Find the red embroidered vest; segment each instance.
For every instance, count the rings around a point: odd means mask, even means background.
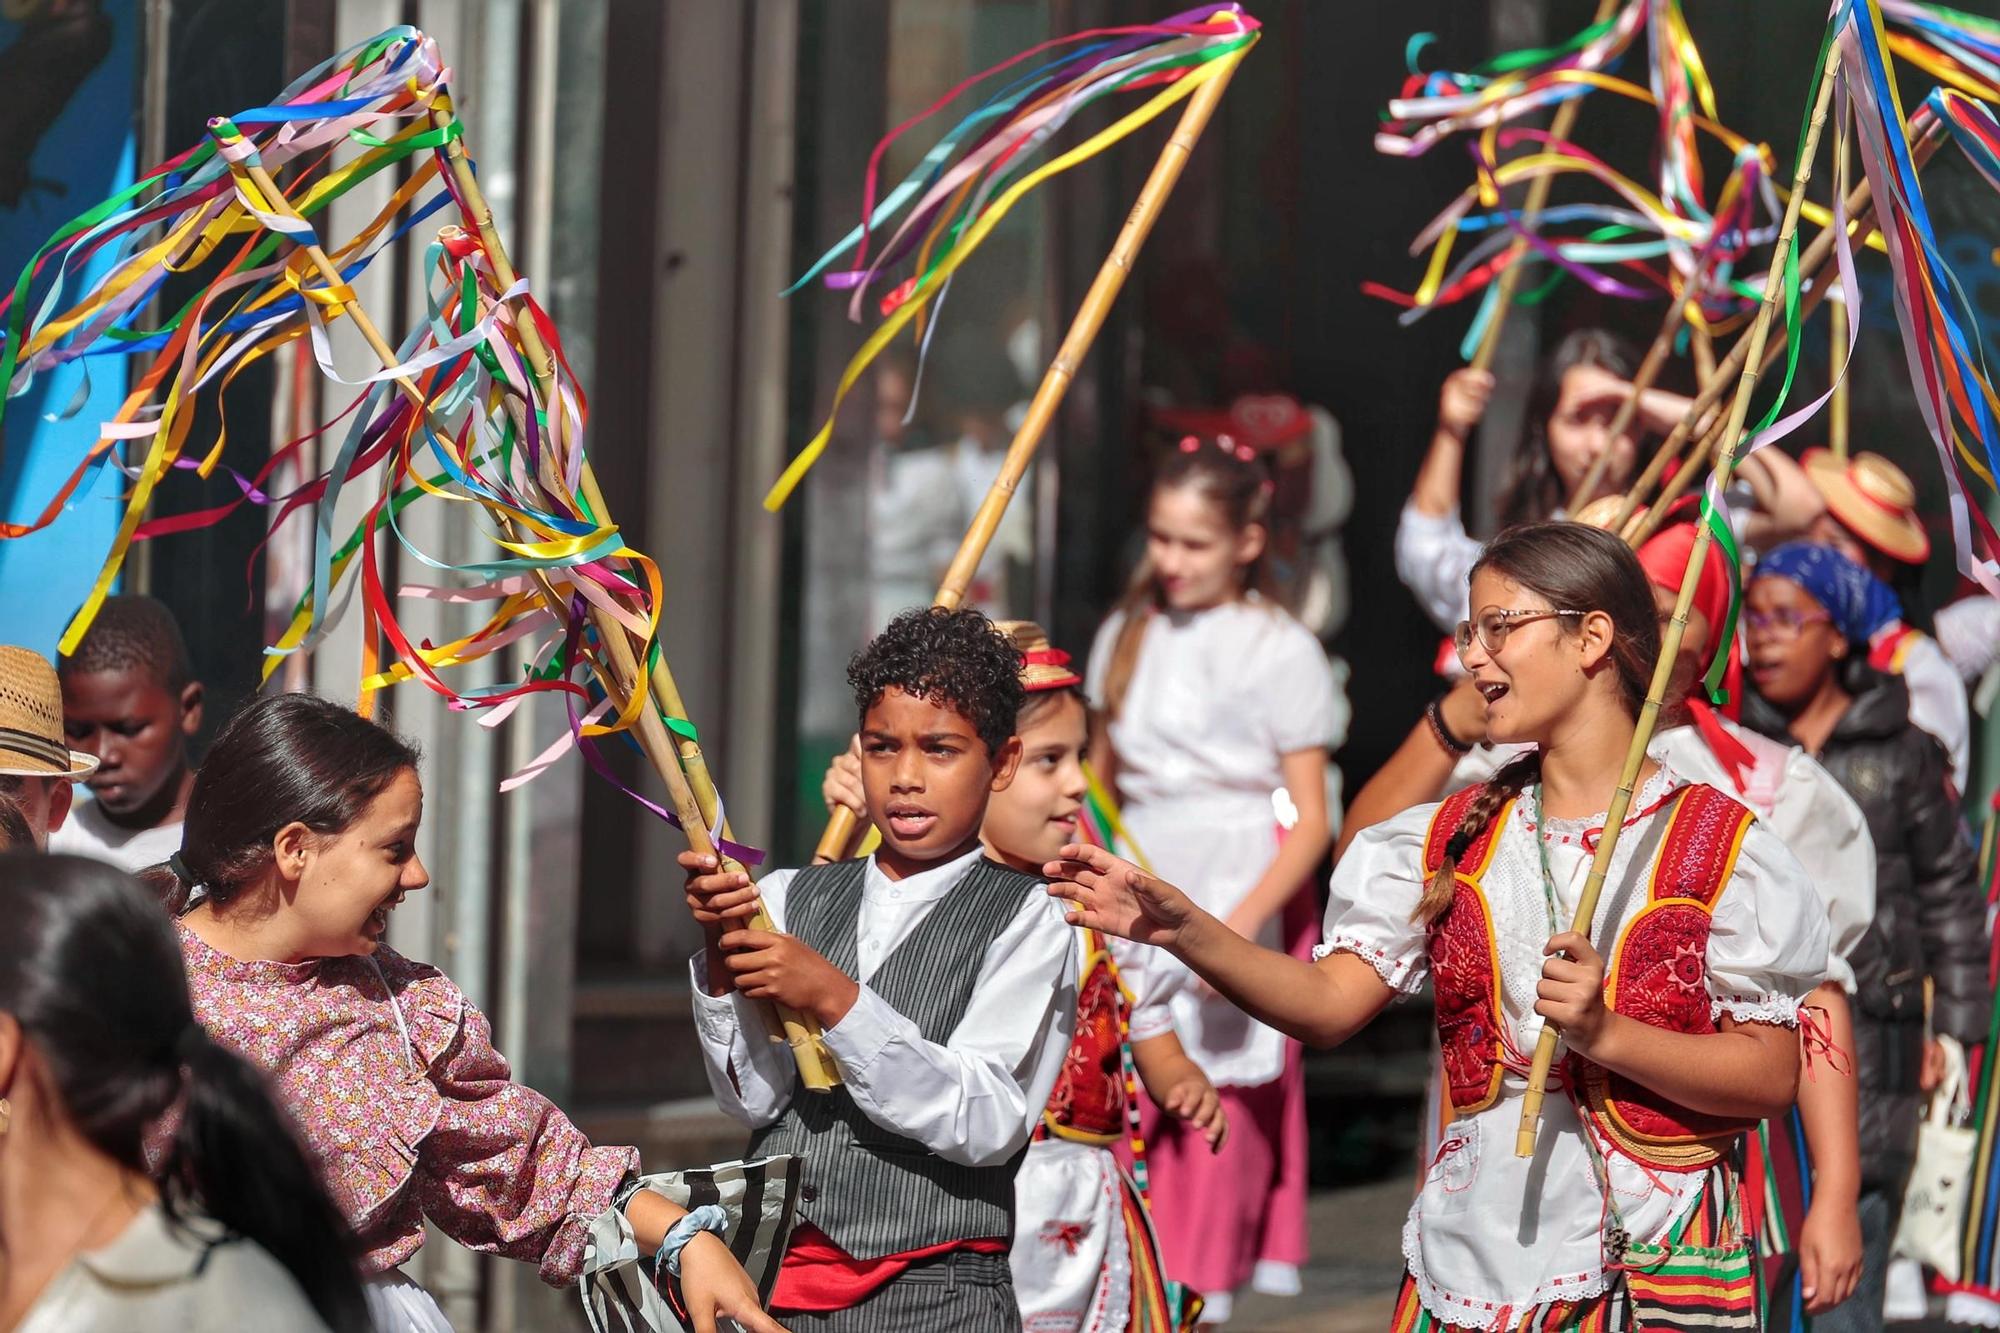
[[[1706,982],[1706,951],[1713,905],[1728,882],[1753,814],[1716,788],[1694,784],[1675,792],[1649,880],[1648,904],[1623,929],[1607,955],[1606,1004],[1616,1012],[1671,1031],[1706,1034],[1717,1030]],[[1461,855],[1454,901],[1431,927],[1429,951],[1446,1085],[1455,1111],[1462,1116],[1484,1109],[1497,1098],[1506,1065],[1507,1041],[1491,912],[1480,885],[1512,803],[1508,803]],[[1567,1075],[1601,1128],[1624,1151],[1660,1169],[1692,1170],[1707,1167],[1748,1124],[1686,1109],[1573,1053],[1566,1060]],[[1428,874],[1444,863],[1447,844],[1481,787],[1449,797],[1437,811],[1426,839],[1423,863]]]
[[[1121,1055],[1121,1011],[1130,1002],[1103,938],[1092,930],[1084,932],[1086,956],[1079,991],[1077,1028],[1035,1137],[1055,1136],[1066,1140],[1104,1146],[1116,1143],[1125,1131],[1126,1094]]]

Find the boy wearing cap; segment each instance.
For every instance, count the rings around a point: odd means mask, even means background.
[[[87,778],[98,767],[96,758],[70,750],[65,741],[60,687],[54,667],[38,653],[24,647],[0,645],[0,796],[19,809],[35,848],[46,851],[51,833],[62,826],[70,810],[74,784]]]
[[[120,595],[106,599],[74,653],[63,661],[59,672],[63,721],[69,743],[100,761],[88,784],[92,799],[78,802],[67,824],[50,840],[53,850],[92,857],[133,873],[163,862],[180,847],[186,804],[195,777],[190,748],[203,720],[204,686],[193,678],[185,643],[171,612],[162,602],[146,596]]]

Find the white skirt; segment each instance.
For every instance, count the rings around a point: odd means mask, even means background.
[[[451,1325],[436,1301],[425,1288],[397,1268],[367,1279],[365,1293],[372,1322],[377,1333],[455,1333]]]
[[[1025,1333],[1096,1333],[1100,1330],[1124,1330],[1132,1301],[1131,1257],[1125,1232],[1118,1164],[1110,1149],[1052,1139],[1031,1144],[1016,1178],[1016,1238],[1009,1258]]]

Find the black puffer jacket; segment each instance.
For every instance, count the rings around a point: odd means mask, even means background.
[[[1939,742],[1909,723],[1906,684],[1855,662],[1848,668],[1853,701],[1816,758],[1838,779],[1864,812],[1877,852],[1877,898],[1873,923],[1850,958],[1857,980],[1854,1009],[1860,1101],[1860,1142],[1864,1188],[1899,1190],[1912,1162],[1921,1100],[1919,1085],[1923,1040],[1923,980],[1934,979],[1934,1030],[1968,1044],[1985,1040],[1991,1000],[1986,958],[1985,901],[1978,882],[1975,851],[1962,832],[1947,757]],[[1792,742],[1783,717],[1754,694],[1746,703],[1745,722],[1778,739]]]

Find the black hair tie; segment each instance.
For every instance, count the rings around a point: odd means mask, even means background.
[[[1452,833],[1446,844],[1446,857],[1455,869],[1472,843],[1473,835],[1463,828]]]
[[[167,863],[177,880],[184,886],[191,888],[197,885],[198,881],[185,862],[178,850],[168,856]]]

